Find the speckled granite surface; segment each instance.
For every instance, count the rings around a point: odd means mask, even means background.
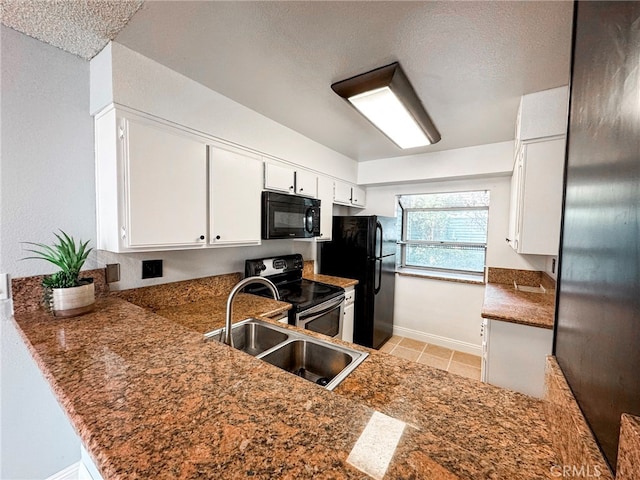
[[[551,468],[556,462],[542,415],[542,404],[534,399],[374,351],[336,391],[330,392],[217,342],[202,342],[202,320],[174,321],[113,296],[100,300],[95,312],[71,320],[51,319],[40,311],[26,312],[14,317],[28,346],[106,479],[156,478],[367,478],[364,474],[346,463],[346,458],[375,409],[408,423],[385,478],[476,479],[485,478],[552,479]],[[187,304],[182,304],[183,314],[193,308],[196,316],[203,314]],[[238,305],[253,300],[249,294]],[[163,314],[171,316],[170,307]]]
[[[499,268],[495,267],[488,267],[487,272],[487,283],[494,283],[509,284],[513,285],[514,281],[520,285],[533,286],[543,285],[546,289],[555,289],[555,281],[548,275],[544,272],[538,271]]]
[[[193,330],[204,334],[212,330],[223,327],[225,323],[227,295],[210,298],[196,302],[155,309],[155,313]],[[239,293],[234,300],[232,322],[239,321],[251,317],[271,317],[289,310],[292,306],[287,303],[249,294]]]
[[[241,273],[226,274],[195,279],[114,292],[112,294],[144,308],[154,310],[201,301],[206,301],[218,296],[226,296],[242,278]]]
[[[554,324],[555,298],[555,285],[552,279],[542,272],[532,272],[520,270],[496,269],[490,268],[488,272],[489,283],[485,285],[485,293],[481,316],[485,318],[510,322],[545,328],[552,329]],[[546,293],[533,293],[516,290],[514,280],[521,285],[536,286],[541,284],[547,288]]]
[[[576,401],[557,361],[554,356],[548,356],[546,365],[544,407],[553,443],[561,461],[560,466],[569,466],[584,467],[584,471],[593,473],[598,472],[598,480],[613,480],[613,476],[601,453],[582,413]]]
[[[337,286],[343,288],[347,288],[358,284],[357,280],[340,277],[338,277],[322,274],[318,274],[314,273],[315,265],[315,261],[304,261],[303,270],[303,278],[310,280]]]
[[[623,413],[621,421],[621,429],[616,472],[616,480],[635,480],[640,479],[640,417],[624,414]]]
[[[45,275],[15,278],[11,280],[12,297],[14,306],[15,313],[19,313],[37,310],[42,307],[43,290],[41,283]],[[106,280],[106,269],[83,270],[80,275],[81,278],[93,278],[96,298],[102,297],[108,294],[109,290]]]
[[[303,277],[311,276],[314,275],[315,269],[315,261],[311,260],[307,260],[303,262]]]
[[[322,283],[333,285],[343,288],[354,286],[358,284],[358,280],[351,279],[340,277],[331,276],[322,274],[308,274],[303,276],[304,278]]]
[[[420,430],[413,445],[398,453],[416,461],[421,457],[432,459],[447,471],[465,479],[519,479],[550,478],[551,468],[557,461],[548,435],[542,402],[531,397],[475,381],[375,351],[366,361],[366,368],[357,368],[335,391],[381,412],[415,426]],[[408,474],[399,467],[392,469],[390,478],[409,478]],[[416,478],[431,478],[425,475]]]

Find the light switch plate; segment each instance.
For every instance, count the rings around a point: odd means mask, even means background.
[[[0,275],[0,300],[4,300],[9,299],[10,295],[10,287],[9,274],[3,273],[1,274]]]

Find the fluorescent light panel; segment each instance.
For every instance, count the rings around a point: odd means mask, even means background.
[[[395,143],[402,149],[412,148],[432,144],[428,138],[412,116],[389,87],[384,87],[347,98],[349,102]]]
[[[425,109],[399,64],[393,63],[330,85],[334,92],[346,100],[401,149],[413,148],[436,143],[442,138]]]

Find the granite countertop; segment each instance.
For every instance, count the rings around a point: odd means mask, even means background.
[[[534,271],[515,270],[496,268],[489,268],[488,275],[488,282],[485,287],[484,301],[481,313],[482,318],[504,321],[543,328],[553,329],[555,310],[555,281],[542,272]],[[536,287],[542,286],[544,293],[523,291],[516,288],[516,284],[525,286]]]
[[[516,290],[513,285],[488,283],[485,287],[485,296],[481,316],[488,319],[499,320],[526,325],[552,329],[554,324],[555,296],[555,289],[544,293],[533,293]]]
[[[165,307],[154,309],[154,312],[181,325],[203,334],[216,329],[224,327],[226,312],[227,296],[219,296],[208,299],[190,303]],[[232,321],[236,322],[251,317],[269,318],[288,311],[292,306],[288,303],[246,293],[239,293],[234,300]]]
[[[342,288],[346,288],[357,285],[359,283],[358,280],[339,277],[331,276],[323,274],[316,274],[310,273],[304,275],[304,278],[310,280],[318,282],[332,285],[337,286]]]
[[[541,401],[374,351],[333,393],[216,341],[204,342],[201,334],[217,324],[222,314],[220,298],[158,309],[154,312],[113,296],[99,300],[95,312],[72,319],[54,319],[41,310],[16,314],[15,320],[27,345],[105,479],[166,478],[368,478],[346,460],[376,410],[407,423],[385,478],[473,479],[486,478],[550,478],[557,459],[551,447]],[[289,305],[250,295],[240,295],[235,309],[239,317],[245,310],[269,315]]]

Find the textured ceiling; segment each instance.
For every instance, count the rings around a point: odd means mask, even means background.
[[[332,2],[328,1],[177,1],[135,0],[94,1],[82,0],[1,0],[3,24],[88,59],[114,37],[116,41],[316,141],[357,160],[363,161],[512,140],[519,97],[524,94],[568,84],[569,76],[573,2],[569,1],[415,1]],[[443,138],[437,145],[406,150],[399,149],[329,89],[332,83],[395,61],[400,62]]]
[[[142,4],[144,0],[0,0],[1,20],[3,24],[25,34],[86,59],[92,59],[125,25]]]
[[[569,74],[573,2],[432,1],[414,2],[386,1],[358,2],[231,2],[147,1],[117,37],[117,41],[331,148],[360,161],[511,140],[514,136],[514,125],[519,97],[523,94],[568,84]],[[381,134],[329,88],[332,83],[398,60],[442,135],[442,141],[432,146],[402,151]]]

